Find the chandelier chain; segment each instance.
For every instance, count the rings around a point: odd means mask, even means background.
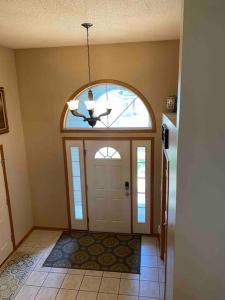
[[[90,61],[90,53],[89,38],[89,29],[87,26],[87,48],[88,62],[88,69],[89,83],[91,82],[91,76]]]

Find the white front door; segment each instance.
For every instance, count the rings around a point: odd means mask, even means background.
[[[119,232],[123,232],[127,233],[131,232],[131,210],[130,187],[130,145],[129,141],[90,140],[85,142],[87,173],[87,187],[88,201],[89,223],[89,230],[94,231]]]
[[[7,203],[7,195],[6,190],[5,179],[3,171],[4,164],[2,151],[0,151],[0,265],[9,255],[13,250],[13,246],[11,236],[11,230],[9,217],[9,213]]]

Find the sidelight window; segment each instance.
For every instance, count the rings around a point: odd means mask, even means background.
[[[79,147],[71,147],[71,151],[72,169],[72,184],[73,190],[74,210],[74,216],[76,220],[82,220],[83,218],[82,196],[81,185],[81,181],[80,162],[80,151]]]
[[[137,174],[137,222],[140,223],[145,223],[146,219],[146,147],[137,147]]]

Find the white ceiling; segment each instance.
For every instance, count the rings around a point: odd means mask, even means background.
[[[91,22],[95,24],[91,29],[90,35],[91,43],[96,44],[119,43],[145,41],[152,41],[178,39],[181,16],[181,0],[0,0],[0,43],[5,46],[12,48],[30,48],[81,45],[86,42],[85,30],[79,25],[84,22]]]

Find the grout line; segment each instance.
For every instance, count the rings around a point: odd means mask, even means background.
[[[99,289],[98,287],[97,295],[96,299],[97,299],[99,294],[102,282],[103,278],[103,273],[102,271],[102,276],[100,282]]]

